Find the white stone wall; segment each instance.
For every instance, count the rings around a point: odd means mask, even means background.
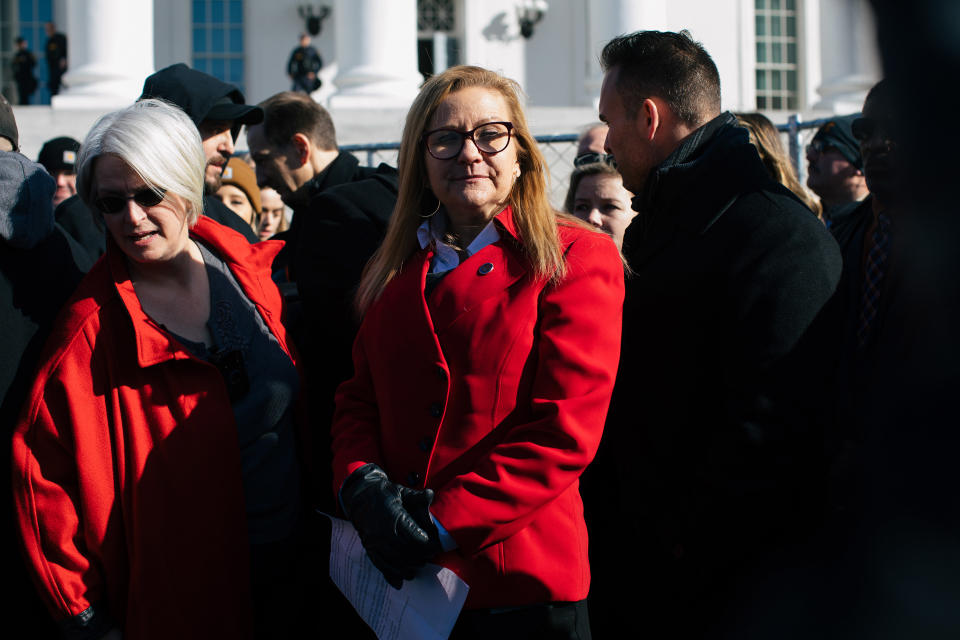
[[[724,109],[752,111],[755,103],[753,0],[549,0],[549,10],[528,41],[520,36],[514,0],[459,0],[462,61],[495,69],[520,82],[540,120],[530,122],[538,133],[570,133],[594,117],[601,76],[597,58],[604,43],[615,35],[639,29],[687,29],[706,46],[720,69]],[[800,8],[803,115],[805,119],[858,109],[865,92],[880,75],[868,0],[797,0]],[[299,0],[249,0],[245,1],[246,97],[252,103],[289,88],[284,66],[305,24],[297,12]],[[332,109],[341,143],[398,141],[405,109],[374,97],[366,108],[338,106],[334,98]],[[153,0],[153,69],[191,60],[191,0]],[[34,158],[42,141],[61,134],[81,138],[94,117],[107,109],[100,109],[72,112],[72,108],[25,107],[15,107],[25,151]],[[338,47],[336,21],[349,14],[341,5],[355,0],[318,0],[314,5],[328,4],[334,11],[314,41],[324,60],[323,87],[314,97],[329,105],[341,67],[337,58],[343,47],[366,47],[363,37],[379,37],[377,26],[359,25],[340,30],[348,40]],[[60,22],[83,20],[66,0],[55,0],[55,14]],[[98,0],[90,6],[116,5],[119,11],[89,17],[108,24],[111,16],[122,15],[126,0]],[[72,40],[84,25],[67,24],[67,36]],[[118,66],[133,67],[131,61],[118,56]],[[775,122],[785,122],[786,113],[772,113]],[[415,31],[404,28],[413,50]],[[363,0],[367,2],[416,2],[412,0]]]

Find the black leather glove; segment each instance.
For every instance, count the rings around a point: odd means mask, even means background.
[[[393,587],[399,589],[404,579],[412,579],[427,560],[440,550],[439,535],[429,516],[428,508],[433,498],[432,490],[416,490],[391,482],[384,471],[371,462],[355,470],[344,482],[340,494],[347,516],[352,521],[371,560]],[[411,509],[418,517],[412,516]]]

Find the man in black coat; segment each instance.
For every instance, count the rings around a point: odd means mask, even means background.
[[[317,506],[331,513],[337,509],[329,489],[331,483],[329,433],[336,388],[353,373],[351,349],[358,326],[352,300],[365,265],[382,240],[397,197],[396,170],[382,163],[378,168],[362,167],[353,155],[338,150],[334,125],[328,112],[304,93],[282,92],[259,104],[264,111],[264,122],[247,128],[247,139],[260,187],[272,187],[295,212],[289,229],[273,237],[287,242],[272,266],[288,304],[285,323],[299,350],[306,375],[313,434],[313,453],[317,494],[330,496],[330,502]],[[331,610],[342,610],[338,620],[340,634],[365,637],[369,631],[330,583],[327,597],[341,604],[331,606]]]
[[[207,160],[205,179],[204,215],[243,234],[252,243],[258,241],[258,237],[243,220],[214,196],[221,186],[221,175],[235,149],[234,144],[242,126],[259,123],[263,118],[263,112],[259,107],[245,104],[243,95],[238,88],[205,73],[192,69],[181,62],[157,71],[145,80],[140,99],[159,98],[172,103],[179,107],[191,118],[198,128]]]
[[[263,101],[264,122],[247,128],[247,138],[260,186],[274,188],[294,213],[290,229],[274,236],[287,242],[273,266],[291,282],[286,287],[287,297],[298,304],[300,311],[291,328],[312,387],[313,413],[322,431],[329,427],[336,387],[352,374],[351,348],[357,325],[352,302],[364,266],[381,242],[397,196],[396,170],[384,164],[376,168],[362,167],[353,155],[338,150],[334,125],[328,112],[304,93],[282,92]]]
[[[54,23],[48,21],[44,26],[48,38],[45,47],[45,56],[48,69],[48,87],[51,96],[57,95],[60,90],[62,77],[67,69],[67,40],[64,34],[57,31]]]
[[[322,83],[318,76],[323,65],[321,57],[317,51],[311,44],[310,36],[306,33],[301,33],[299,40],[299,46],[292,51],[287,64],[287,74],[291,79],[293,83],[291,90],[309,94],[321,87]]]
[[[15,40],[16,52],[11,61],[13,73],[18,89],[18,105],[30,105],[30,98],[38,86],[38,82],[34,74],[36,59],[34,55],[27,46],[26,40],[18,36]]]
[[[909,180],[908,139],[903,136],[907,116],[897,112],[894,84],[888,79],[876,84],[867,95],[862,115],[851,126],[859,142],[870,195],[845,219],[831,228],[841,247],[844,262],[841,280],[831,305],[839,361],[834,379],[836,414],[828,442],[834,455],[831,479],[831,514],[819,548],[823,569],[818,601],[808,604],[808,611],[840,638],[881,639],[905,637],[960,638],[960,610],[954,605],[960,597],[960,518],[956,498],[960,475],[957,459],[960,446],[955,398],[960,378],[956,314],[958,295],[956,263],[946,256],[956,252],[956,233],[946,233],[918,198],[916,182]]]
[[[366,262],[381,242],[397,196],[396,170],[382,163],[378,168],[362,167],[353,155],[338,151],[334,124],[328,112],[308,96],[298,92],[281,92],[260,103],[264,111],[264,122],[247,128],[247,138],[260,186],[274,188],[294,213],[290,229],[275,236],[287,243],[273,264],[279,279],[287,281],[280,286],[295,310],[287,324],[302,355],[311,386],[315,418],[325,431],[332,415],[335,388],[352,374],[351,347],[357,326],[352,300]]]
[[[615,158],[639,215],[625,233],[624,252],[634,273],[627,281],[621,363],[604,445],[616,461],[618,481],[610,484],[603,508],[615,514],[615,526],[594,537],[594,557],[600,576],[611,563],[627,585],[594,583],[611,608],[601,619],[611,625],[627,625],[658,637],[713,637],[738,625],[721,617],[756,586],[754,571],[773,562],[791,536],[802,535],[797,523],[809,527],[823,478],[822,433],[826,371],[814,321],[837,286],[841,265],[837,245],[815,216],[766,172],[756,151],[732,114],[720,111],[720,78],[710,55],[686,33],[646,31],[616,38],[604,47],[601,60],[605,70],[599,105],[600,119],[610,125],[605,147]]]

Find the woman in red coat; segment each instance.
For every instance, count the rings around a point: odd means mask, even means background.
[[[479,67],[454,67],[428,80],[410,109],[401,143],[399,197],[384,244],[370,261],[358,292],[358,307],[365,317],[354,346],[355,376],[339,388],[333,438],[335,487],[373,562],[395,586],[429,559],[450,568],[471,585],[468,599],[452,637],[589,638],[585,601],[589,586],[587,540],[577,479],[596,453],[618,364],[623,290],[623,266],[611,239],[553,211],[547,200],[545,163],[528,129],[514,82]]]
[[[69,637],[212,638],[286,637],[283,626],[294,619],[296,553],[302,513],[293,419],[300,382],[280,320],[281,297],[270,277],[270,264],[282,244],[274,241],[251,245],[238,234],[201,216],[205,159],[197,129],[182,111],[157,100],[145,100],[101,118],[82,145],[78,165],[78,191],[87,204],[101,213],[109,232],[107,253],[89,273],[59,319],[13,441],[15,501],[26,554],[43,597]]]

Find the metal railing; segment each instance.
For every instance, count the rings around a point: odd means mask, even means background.
[[[550,189],[551,202],[556,207],[562,207],[567,188],[569,175],[572,170],[578,134],[541,135],[535,137],[545,158],[552,177]],[[797,171],[801,184],[805,184],[806,177],[805,148],[815,131],[830,119],[821,119],[802,121],[798,114],[789,115],[786,123],[776,125],[782,136],[788,153]],[[382,162],[396,167],[399,142],[341,145],[340,150],[352,153],[366,166],[376,166]]]

